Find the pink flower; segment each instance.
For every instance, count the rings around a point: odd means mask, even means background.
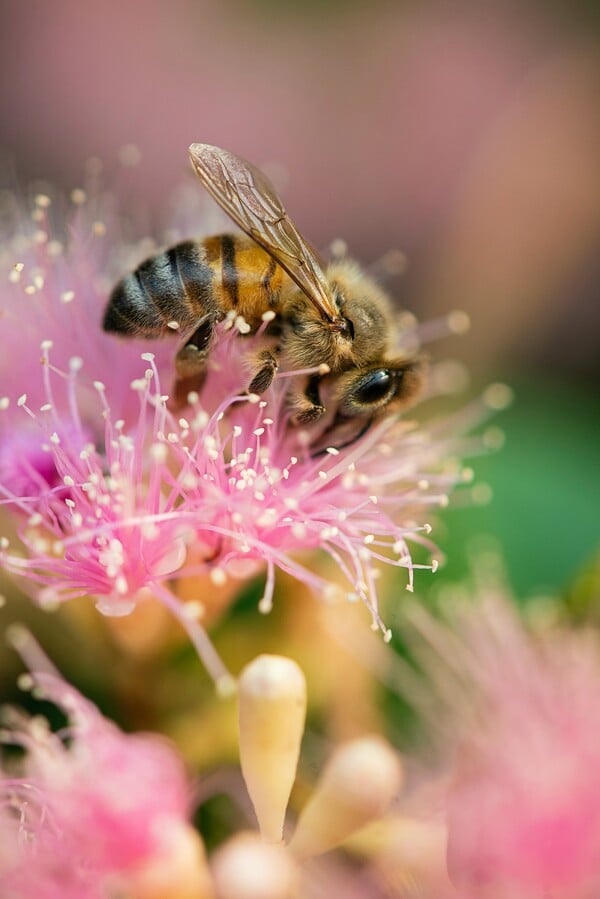
[[[48,197],[37,197],[32,228],[23,228],[22,215],[8,245],[0,336],[9,352],[0,401],[0,501],[9,513],[17,538],[0,540],[0,564],[17,577],[36,601],[48,605],[89,595],[103,614],[123,616],[151,594],[165,604],[182,622],[215,680],[228,677],[199,622],[201,603],[182,605],[168,585],[174,578],[209,573],[215,583],[267,566],[266,587],[259,608],[269,611],[277,568],[285,570],[321,594],[338,593],[366,603],[375,625],[390,637],[378,611],[376,580],[380,562],[406,569],[411,590],[415,568],[438,566],[412,563],[410,543],[434,549],[427,539],[429,511],[447,502],[447,492],[461,476],[458,466],[447,461],[457,448],[452,423],[435,422],[425,430],[416,429],[413,421],[388,420],[342,450],[326,444],[315,454],[315,436],[289,426],[285,399],[289,379],[284,371],[260,400],[247,394],[247,356],[260,336],[243,340],[222,325],[210,357],[210,369],[200,396],[193,397],[184,418],[168,409],[174,347],[168,340],[143,345],[106,336],[99,324],[111,279],[110,260],[128,255],[119,238],[121,227],[107,199],[93,198],[85,203],[77,193],[75,209],[61,230],[72,234],[67,247],[50,236]],[[297,560],[299,551],[323,549],[338,563],[344,585],[335,587]],[[403,338],[413,346],[420,336],[413,322]],[[480,405],[465,417],[481,418]]]
[[[578,633],[528,634],[505,596],[492,594],[488,587],[488,598],[470,610],[450,611],[453,633],[421,612],[416,617],[419,629],[438,654],[437,664],[430,659],[426,669],[443,688],[448,701],[446,713],[458,742],[448,795],[448,858],[450,874],[462,895],[501,899],[595,899],[600,893],[600,654],[595,635]]]
[[[59,677],[28,636],[18,635],[24,656],[42,667],[27,677],[27,685],[33,689],[35,697],[54,703],[67,717],[67,725],[53,733],[45,720],[8,709],[3,742],[21,748],[18,760],[0,770],[0,834],[0,876],[4,895],[24,899],[104,899],[139,875],[140,871],[163,857],[173,835],[187,832],[190,807],[190,792],[183,766],[173,749],[158,737],[147,735],[125,735],[89,702]]]

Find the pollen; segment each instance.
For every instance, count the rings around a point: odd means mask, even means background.
[[[77,206],[81,206],[86,203],[87,197],[86,193],[82,188],[76,188],[71,191],[70,198],[73,205]]]
[[[501,383],[489,385],[483,396],[483,400],[490,409],[494,411],[502,411],[508,408],[512,403],[514,396],[513,392],[508,385]]]
[[[244,317],[238,314],[235,319],[235,326],[240,334],[249,334],[251,330],[250,324],[246,321]]]
[[[185,603],[183,607],[183,612],[187,618],[193,621],[199,621],[206,615],[206,606],[199,600],[190,600]]]
[[[451,333],[458,335],[466,334],[470,330],[471,322],[469,315],[465,312],[461,310],[455,310],[448,315],[447,320],[448,327]]]
[[[118,158],[121,165],[125,168],[134,168],[141,162],[142,156],[140,149],[134,144],[126,144],[121,147],[118,152]]]
[[[227,581],[227,572],[222,568],[216,567],[212,568],[209,575],[212,582],[215,586],[224,586]]]

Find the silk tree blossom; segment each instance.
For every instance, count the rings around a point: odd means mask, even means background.
[[[371,821],[381,825],[402,787],[403,766],[395,750],[380,736],[366,735],[338,745],[332,752],[310,797],[304,805],[289,840],[284,832],[286,811],[297,768],[306,713],[306,685],[303,673],[295,662],[285,657],[262,655],[250,662],[241,673],[239,680],[239,740],[242,774],[254,808],[259,832],[242,831],[224,842],[209,859],[218,897],[222,899],[285,899],[328,895],[380,896],[366,866],[353,865],[351,871],[346,870],[342,855],[336,860],[330,854]]]
[[[208,880],[201,843],[189,823],[191,791],[182,762],[168,743],[155,735],[126,735],[56,673],[28,635],[18,632],[17,646],[33,669],[20,683],[36,697],[52,703],[64,713],[68,723],[58,731],[52,731],[44,718],[6,708],[2,742],[14,749],[0,768],[0,878],[3,896],[25,899],[106,899],[118,895],[134,895],[140,899],[155,899],[156,895],[202,899],[210,894],[205,888]]]
[[[453,594],[448,626],[415,606],[409,616],[422,639],[413,644],[420,663],[444,700],[445,709],[437,715],[448,723],[443,729],[445,750],[454,745],[447,795],[448,868],[461,896],[495,899],[593,899],[600,894],[600,650],[596,634],[551,631],[528,633],[504,591],[487,581],[482,599],[475,604]]]
[[[484,659],[485,642],[476,645],[484,704],[482,728],[470,734],[458,765],[449,805],[449,855],[451,870],[459,883],[488,884],[498,897],[555,895],[567,899],[590,899],[600,891],[600,705],[598,697],[600,662],[597,645],[566,636],[545,647],[534,647],[518,629],[515,621],[501,615],[496,622],[501,643]]]
[[[437,568],[436,559],[427,565],[413,564],[410,547],[417,542],[436,552],[428,540],[430,511],[446,503],[449,489],[464,476],[452,458],[460,445],[455,433],[481,418],[484,403],[476,404],[457,421],[439,422],[418,429],[412,421],[389,419],[341,449],[316,435],[290,426],[286,398],[291,373],[283,371],[263,397],[247,396],[248,362],[261,336],[241,338],[245,323],[229,319],[219,328],[201,394],[191,394],[183,415],[172,412],[168,399],[173,377],[171,340],[145,345],[103,335],[99,324],[110,283],[109,259],[128,256],[119,242],[119,221],[98,222],[95,203],[88,211],[78,195],[75,215],[66,223],[72,237],[67,247],[51,238],[48,197],[36,199],[34,231],[22,228],[8,243],[0,334],[8,352],[0,402],[0,501],[9,515],[0,547],[0,564],[19,578],[24,590],[45,607],[89,595],[104,615],[125,615],[149,595],[161,600],[185,626],[212,676],[224,686],[230,680],[199,622],[203,604],[177,600],[175,579],[209,573],[215,584],[266,566],[266,587],[259,607],[266,612],[271,608],[276,568],[283,569],[322,595],[364,601],[376,627],[391,636],[379,614],[376,581],[380,562],[404,569],[412,590],[415,568]],[[342,585],[333,585],[298,559],[298,552],[322,549],[339,565]],[[409,320],[404,340],[412,349],[420,339],[418,327]]]

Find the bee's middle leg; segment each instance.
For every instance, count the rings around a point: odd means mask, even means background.
[[[249,385],[248,390],[249,393],[260,394],[264,393],[271,385],[279,366],[278,360],[274,351],[266,349],[259,352],[256,359],[258,369]]]

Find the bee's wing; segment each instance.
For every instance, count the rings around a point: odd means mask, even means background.
[[[237,225],[258,243],[279,263],[329,322],[339,321],[340,317],[327,282],[315,252],[301,236],[287,214],[273,185],[263,173],[246,161],[225,150],[207,144],[192,144],[189,151],[191,160],[196,173],[207,190]]]

